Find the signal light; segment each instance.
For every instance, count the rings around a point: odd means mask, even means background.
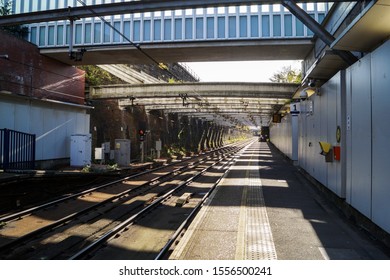
[[[138,132],[139,136],[139,140],[142,141],[144,141],[145,131],[142,129],[141,128]]]

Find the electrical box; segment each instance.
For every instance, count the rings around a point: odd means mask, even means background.
[[[120,166],[129,166],[130,164],[130,151],[131,145],[130,140],[126,139],[115,139],[115,162]]]
[[[95,148],[95,160],[102,160],[104,159],[103,152],[103,148]]]
[[[333,147],[334,155],[334,160],[339,161],[340,161],[341,156],[340,151],[340,146],[335,146]]]
[[[102,145],[103,153],[108,154],[110,154],[110,142],[104,142]]]
[[[91,149],[92,141],[91,134],[78,134],[74,135],[71,135],[70,152],[70,165],[74,167],[83,167],[91,164]]]

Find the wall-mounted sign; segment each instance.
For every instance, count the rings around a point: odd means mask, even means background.
[[[337,126],[336,133],[336,137],[337,143],[340,143],[341,139],[341,130],[340,126]]]

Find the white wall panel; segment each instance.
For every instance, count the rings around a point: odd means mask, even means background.
[[[306,165],[306,170],[309,174],[315,178],[318,178],[318,173],[320,172],[321,164],[318,159],[322,156],[319,155],[320,151],[319,144],[318,144],[320,137],[320,103],[315,100],[315,96],[310,99],[313,103],[314,113],[311,115],[306,115],[303,120],[307,122],[307,136],[306,157],[307,157],[306,161],[307,167]]]
[[[25,120],[28,120],[29,116],[30,107],[29,104],[14,104],[15,108],[14,123],[14,130],[25,132],[31,131],[30,130],[30,122]]]
[[[337,73],[326,85],[327,109],[327,123],[323,125],[327,125],[326,132],[327,137],[327,141],[333,146],[340,145],[337,141],[336,135],[337,127],[340,126],[341,128],[340,119],[341,112],[340,101],[341,103],[340,97],[341,83],[344,82],[340,80],[340,73]],[[341,162],[337,161],[332,161],[334,162],[327,163],[327,187],[339,196],[341,196]]]
[[[390,165],[390,116],[388,108],[390,101],[390,40],[372,53],[367,55],[345,71],[339,73],[321,87],[321,96],[314,95],[309,99],[313,101],[314,109],[313,115],[308,115],[303,111],[299,116],[299,156],[298,161],[300,166],[340,197],[345,197],[348,203],[383,229],[390,233],[390,173],[389,169]],[[341,161],[325,162],[325,158],[319,154],[319,148],[318,141],[326,141],[333,145],[341,145]],[[286,145],[284,141],[289,135],[288,130],[283,129],[283,123],[272,128],[276,135],[275,141],[286,150]],[[336,131],[339,125],[341,129],[341,142],[337,144]]]
[[[352,206],[368,217],[371,217],[371,156],[371,141],[372,137],[371,132],[371,73],[370,60],[371,56],[367,55],[351,67],[351,92],[352,90],[351,99],[352,104],[351,109],[351,187],[350,202]]]
[[[0,100],[0,128],[5,128],[22,131],[27,133],[36,134],[36,160],[45,160],[67,158],[70,156],[70,151],[69,142],[71,134],[88,134],[90,117],[86,114],[84,109],[80,109],[69,106],[48,103],[36,101],[31,101],[5,97]]]
[[[304,121],[304,117],[302,113],[299,116],[299,132],[298,147],[299,145],[298,152],[298,163],[303,169],[307,170],[307,155],[306,157],[308,144],[307,133],[307,122]]]
[[[320,154],[321,150],[319,143],[319,141],[323,141],[328,142],[328,135],[329,112],[329,108],[328,104],[330,97],[330,92],[328,89],[325,93],[321,87],[321,95],[315,95],[315,102],[317,106],[315,113],[316,115],[316,123],[319,127],[319,133],[316,139],[315,146],[317,151],[315,157],[316,155],[316,160],[318,168],[316,176],[316,179],[324,185],[326,186],[328,185],[327,174],[329,163],[326,162],[324,156]]]
[[[373,53],[371,62],[372,68],[372,157],[372,220],[390,233],[390,170],[390,151],[389,147],[390,139],[390,117],[389,113],[390,95],[390,41],[389,41]]]
[[[291,159],[292,155],[291,124],[291,116],[289,115],[285,115],[287,116],[283,117],[281,123],[272,123],[270,127],[270,138],[272,143],[282,152]]]
[[[4,129],[5,128],[10,129],[14,129],[14,117],[13,119],[15,108],[11,102],[4,101],[0,101],[0,129]]]

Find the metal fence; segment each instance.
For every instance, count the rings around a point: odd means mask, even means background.
[[[35,135],[7,129],[0,129],[0,169],[6,170],[9,169],[14,169],[18,170],[25,169],[34,169],[35,165],[35,159],[36,139]]]

